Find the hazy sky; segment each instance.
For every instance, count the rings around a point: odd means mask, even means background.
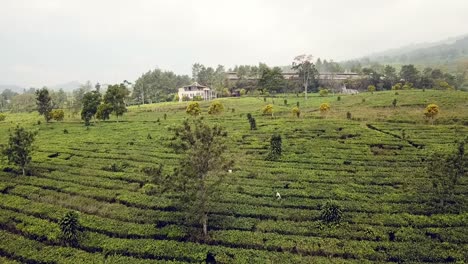
[[[182,1],[170,0],[0,0],[0,84],[16,84],[26,86],[52,85],[75,80],[82,82],[89,80],[104,83],[121,82],[124,78],[133,81],[144,72],[156,68],[187,74],[191,74],[191,65],[196,62],[212,66],[219,64],[229,67],[239,64],[256,64],[261,61],[271,65],[288,65],[296,54],[307,53],[337,61],[358,57],[374,52],[418,42],[433,41],[468,33],[468,0],[352,0],[281,0],[233,0],[229,1],[213,0]]]

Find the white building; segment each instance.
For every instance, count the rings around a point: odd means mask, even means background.
[[[216,98],[216,92],[214,91],[210,88],[206,86],[201,85],[196,82],[195,82],[190,85],[179,88],[178,91],[179,102],[182,102],[184,97],[186,97],[190,99],[191,100],[195,97],[199,96],[203,100],[210,100]]]
[[[346,94],[358,94],[359,92],[358,90],[352,89],[348,89],[347,90],[346,85],[343,84],[342,88],[341,89],[341,93]]]

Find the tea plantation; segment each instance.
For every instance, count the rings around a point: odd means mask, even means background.
[[[18,123],[30,130],[38,131],[30,174],[22,177],[15,167],[4,160],[0,162],[0,263],[201,263],[211,253],[218,263],[330,263],[411,262],[468,262],[468,177],[464,175],[454,191],[458,203],[442,211],[433,209],[434,195],[426,168],[428,158],[433,152],[450,153],[456,149],[456,141],[468,137],[468,92],[411,90],[382,92],[322,97],[314,94],[307,100],[294,94],[267,98],[251,97],[218,99],[225,107],[221,115],[208,115],[209,102],[201,102],[203,119],[210,124],[218,123],[225,127],[229,136],[229,154],[236,162],[222,187],[222,195],[210,204],[209,238],[202,241],[193,239],[190,224],[186,223],[171,194],[152,192],[148,176],[141,172],[143,168],[163,163],[165,172],[171,172],[181,156],[174,153],[167,143],[172,136],[168,128],[182,123],[183,118],[192,118],[185,113],[186,103],[165,103],[130,107],[122,119],[95,123],[87,129],[78,118],[66,113],[64,121],[47,123],[37,113],[21,114],[7,114],[5,121],[0,122],[0,144],[7,144],[9,131]],[[70,210],[77,211],[83,231],[78,245],[68,246],[61,243],[59,221]],[[321,207],[330,199],[340,205],[343,212],[341,222],[331,225],[320,220]],[[275,161],[266,161],[273,133],[282,136],[282,157]],[[439,104],[440,112],[432,125],[424,119],[424,107],[430,103]],[[274,116],[262,116],[262,107],[272,103]],[[249,130],[248,112],[256,119],[257,130]],[[326,113],[321,113],[318,106],[327,101],[331,109]],[[297,104],[301,112],[299,119],[290,112]],[[278,191],[282,199],[274,197]],[[397,98],[396,107],[391,104]]]

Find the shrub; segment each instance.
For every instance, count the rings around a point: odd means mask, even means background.
[[[231,95],[230,90],[228,88],[224,88],[223,91],[223,96],[226,97],[230,97]]]
[[[300,103],[298,102],[296,102],[296,107],[300,108],[298,107],[300,107]]]
[[[246,94],[246,90],[242,88],[242,90],[241,88],[239,92],[240,96],[244,96]]]
[[[165,121],[167,118],[167,113],[164,113],[163,118]]]
[[[56,110],[51,111],[50,116],[51,114],[52,119],[54,119],[56,121],[63,121],[64,117],[64,111],[60,109]]]
[[[201,96],[197,95],[198,96],[194,96],[192,100],[195,101],[202,101],[203,99]]]
[[[321,209],[320,218],[323,222],[328,223],[338,223],[341,221],[342,217],[342,212],[341,207],[337,202],[333,201],[327,201],[322,207]]]
[[[198,116],[201,112],[201,110],[198,102],[190,102],[186,109],[186,113],[192,116]]]
[[[327,103],[323,103],[321,104],[319,110],[320,108],[321,113],[325,113],[329,111],[330,109],[330,105]]]
[[[298,107],[294,107],[292,110],[293,117],[294,116],[296,116],[298,118],[300,117],[300,113],[301,113],[299,108]]]
[[[411,83],[405,83],[402,87],[403,90],[410,90],[411,89],[413,84]]]
[[[428,118],[433,122],[433,120],[438,114],[440,110],[438,106],[439,105],[434,104],[430,104],[425,108],[424,115]]]
[[[256,122],[255,118],[250,118],[252,119],[249,119],[250,126],[250,130],[257,130],[256,123]]]
[[[235,113],[235,108],[232,108],[231,111],[233,113]]]
[[[68,134],[70,132],[66,129],[64,129],[63,132],[64,134]]]
[[[352,115],[351,112],[348,111],[346,114],[346,118],[348,119],[352,119]]]
[[[190,100],[189,96],[185,95],[182,97],[182,101],[190,101]]]
[[[373,85],[369,85],[368,87],[368,91],[372,93],[376,90],[376,87]]]
[[[115,172],[123,172],[125,168],[127,168],[129,164],[124,162],[120,164],[114,163],[108,166],[103,166],[102,169],[106,171]]]
[[[327,96],[329,92],[328,89],[320,89],[319,94],[319,95],[323,97]]]
[[[111,114],[113,110],[111,105],[103,103],[98,106],[96,114],[96,118],[97,118],[104,121],[110,119],[110,114]]]
[[[268,160],[274,161],[280,158],[282,153],[282,142],[281,135],[277,134],[275,134],[271,137],[270,142],[270,152],[267,157],[267,161]]]
[[[337,99],[337,101],[341,101],[341,96],[338,96]]]
[[[401,90],[402,88],[402,84],[400,83],[396,83],[398,84],[393,85],[391,89],[392,90]]]
[[[6,115],[5,114],[1,114],[0,112],[0,122],[5,120],[6,119]]]
[[[263,113],[263,115],[268,115],[273,116],[273,106],[270,104],[269,104],[265,106],[262,111]]]
[[[287,106],[288,104],[288,103],[287,99],[284,99],[284,105]]]
[[[265,103],[267,101],[266,97],[263,97]]]
[[[252,117],[251,113],[248,113],[247,116],[250,126],[250,130],[255,130],[257,129],[256,124],[255,118]]]
[[[218,101],[215,101],[210,105],[208,113],[211,114],[220,114],[224,111],[224,107],[222,103]]]
[[[78,244],[79,234],[80,230],[81,232],[81,226],[80,226],[77,213],[73,211],[69,211],[60,219],[59,224],[61,232],[61,238],[65,244],[73,246],[75,246]]]
[[[393,107],[396,107],[397,103],[397,99],[395,99],[397,98],[393,99],[392,103]]]

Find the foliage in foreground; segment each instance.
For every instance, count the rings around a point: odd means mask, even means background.
[[[202,226],[203,230],[203,235],[206,237],[208,233],[208,222],[209,202],[213,200],[218,193],[220,186],[224,179],[224,174],[233,163],[225,155],[227,148],[226,140],[228,135],[225,130],[217,125],[211,126],[199,119],[191,121],[185,120],[182,126],[173,129],[174,136],[170,145],[178,152],[183,151],[185,154],[179,163],[179,167],[172,177],[172,181],[167,181],[169,188],[182,193],[181,205],[185,210],[189,219],[193,220]]]
[[[447,155],[436,153],[430,159],[427,167],[427,171],[432,182],[432,189],[436,203],[436,210],[446,211],[451,204],[457,204],[458,202],[455,196],[455,188],[459,185],[461,178],[465,176],[468,163],[466,160],[465,151],[465,141],[461,141],[454,153]]]
[[[327,201],[322,207],[320,215],[320,219],[324,222],[327,223],[338,223],[341,221],[342,217],[342,212],[341,207],[337,202],[333,201]]]
[[[62,219],[60,219],[59,224],[61,232],[61,238],[65,244],[72,246],[74,246],[78,245],[79,239],[79,233],[81,229],[81,227],[79,223],[78,215],[77,213],[73,211],[69,211],[64,215]]]
[[[26,130],[22,127],[17,126],[12,133],[10,133],[8,144],[4,150],[2,151],[3,155],[7,156],[9,163],[13,163],[20,167],[22,171],[23,176],[27,175],[26,174],[26,169],[31,161],[31,154],[33,147],[32,145],[34,141],[36,133],[32,132]]]

